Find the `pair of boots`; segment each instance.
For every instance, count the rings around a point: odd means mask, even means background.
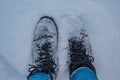
[[[35,29],[33,40],[32,47],[32,53],[33,63],[30,67],[28,71],[31,73],[28,76],[28,78],[33,74],[41,72],[43,72],[51,75],[51,78],[54,80],[58,69],[58,58],[57,54],[58,44],[58,31],[57,26],[53,18],[47,16],[41,17],[37,24],[36,28]],[[69,53],[69,60],[70,58],[69,65],[69,71],[70,75],[77,69],[81,67],[87,67],[91,69],[92,71],[96,73],[96,71],[92,63],[94,60],[94,59],[91,55],[90,57],[91,52],[90,45],[87,41],[86,39],[88,38],[87,34],[84,33],[84,30],[81,30],[80,34],[76,36],[76,35],[73,36],[68,39]]]

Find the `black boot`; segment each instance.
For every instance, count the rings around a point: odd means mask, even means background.
[[[58,44],[58,33],[57,26],[53,19],[53,18],[46,16],[43,17],[39,19],[41,20],[39,20],[34,32],[33,42],[32,47],[32,54],[33,64],[29,66],[31,66],[28,71],[30,72],[29,76],[28,77],[35,73],[40,72],[42,72],[50,74],[53,80],[56,76],[57,68],[58,61],[56,52],[57,52]]]
[[[69,68],[70,74],[71,76],[72,72],[81,67],[87,67],[91,69],[96,73],[95,67],[92,65],[92,63],[94,60],[94,59],[91,55],[90,57],[91,52],[91,48],[89,42],[88,36],[86,35],[84,30],[82,30],[79,36],[70,37],[68,41],[69,43],[69,51],[70,63]]]

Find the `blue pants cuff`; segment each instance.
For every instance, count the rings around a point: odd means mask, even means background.
[[[91,69],[86,67],[81,67],[83,68],[80,68],[74,71],[71,76],[71,80],[98,80],[98,79],[96,75]]]
[[[51,80],[51,78],[50,74],[45,74],[47,73],[38,72],[40,73],[35,73],[31,75],[28,79],[29,80]]]

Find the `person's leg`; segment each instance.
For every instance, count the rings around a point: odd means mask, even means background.
[[[52,80],[50,75],[45,73],[39,72],[40,73],[35,73],[28,77],[28,80]]]
[[[90,68],[84,67],[80,67],[82,68],[79,68],[72,73],[71,76],[71,80],[98,80],[97,76],[96,76],[95,72],[93,72]]]
[[[80,34],[78,31],[78,34],[74,33],[76,31],[73,31],[74,35],[71,35],[68,40],[69,50],[69,57],[70,61],[69,66],[69,71],[71,80],[98,80],[96,75],[96,71],[95,66],[91,63],[94,61],[94,57],[92,56],[92,52],[90,43],[89,38],[85,29],[81,29]]]
[[[41,17],[37,24],[36,28],[35,29],[33,38],[32,47],[32,64],[28,66],[30,66],[28,70],[29,73],[27,77],[27,80],[55,80],[56,78],[57,71],[58,69],[57,64],[58,66],[58,58],[56,52],[57,52],[58,40],[58,33],[57,26],[53,18],[48,16],[44,16],[42,17]]]

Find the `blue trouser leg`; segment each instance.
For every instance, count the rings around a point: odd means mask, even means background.
[[[35,73],[31,75],[28,79],[29,80],[52,80],[49,74],[44,73],[40,72],[39,73]]]
[[[81,67],[83,68],[80,68],[74,71],[71,76],[71,80],[98,80],[98,79],[96,75],[91,69],[86,67]]]

